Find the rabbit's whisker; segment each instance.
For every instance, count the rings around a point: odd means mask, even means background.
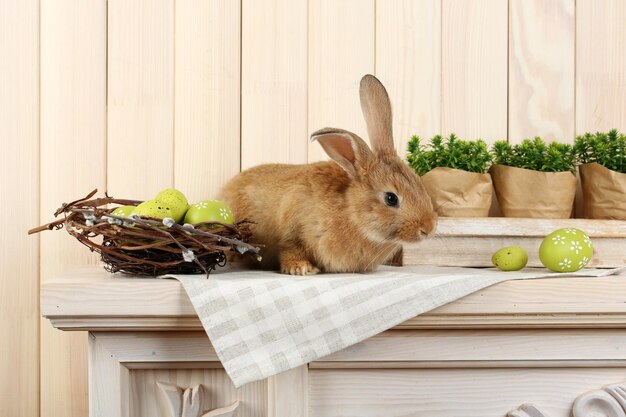
[[[379,251],[377,250],[384,244],[387,239],[386,237],[385,239],[379,242],[376,242],[374,248],[373,252],[375,253]],[[367,265],[364,270],[365,272],[367,269],[375,258],[375,256],[374,256]],[[358,268],[357,266],[353,271],[353,273],[356,273]]]
[[[376,254],[375,254],[367,265],[365,269],[366,270],[371,266],[373,262],[379,258],[379,256],[383,254],[385,250],[385,244],[389,242],[392,239],[388,238],[386,238],[376,246]],[[392,252],[398,248],[392,247],[390,252],[387,256],[391,255]]]

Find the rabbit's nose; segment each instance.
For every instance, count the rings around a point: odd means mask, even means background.
[[[427,237],[432,235],[435,233],[436,229],[437,219],[436,214],[432,219],[425,221],[420,229],[420,233],[423,237]]]

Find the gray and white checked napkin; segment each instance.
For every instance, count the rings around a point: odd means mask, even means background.
[[[481,269],[421,266],[383,267],[378,271],[366,274],[324,274],[307,277],[288,276],[266,271],[247,271],[213,272],[208,280],[202,275],[167,275],[182,283],[224,368],[236,387],[271,376],[320,358],[359,342],[401,323],[406,320],[484,288],[508,280],[571,276],[603,276],[617,273],[623,270],[597,270],[589,269],[566,275],[551,273],[547,270],[508,272]]]

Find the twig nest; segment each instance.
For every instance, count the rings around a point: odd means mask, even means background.
[[[97,190],[95,190],[85,198],[63,205],[54,215],[64,217],[48,224],[34,229],[29,233],[65,227],[69,234],[94,251],[100,253],[106,269],[111,272],[121,272],[133,275],[195,274],[200,273],[208,274],[212,269],[226,264],[226,252],[243,253],[257,258],[260,249],[248,242],[251,237],[248,221],[233,222],[232,213],[228,210],[230,217],[226,218],[230,223],[213,220],[205,220],[199,227],[178,224],[175,214],[175,208],[165,201],[151,200],[145,202],[108,197],[89,200]],[[177,193],[169,192],[166,196],[176,203]],[[118,208],[108,208],[112,204],[120,204]],[[182,207],[183,200],[178,200]]]

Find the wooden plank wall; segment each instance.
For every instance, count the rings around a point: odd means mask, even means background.
[[[0,222],[2,229],[0,236],[0,407],[2,415],[33,417],[39,414],[39,242],[37,237],[27,237],[26,231],[39,221],[40,200],[39,99],[39,4],[37,0],[2,0],[0,4],[0,141],[2,148],[0,155]]]
[[[97,258],[62,233],[45,233],[38,237],[26,237],[25,229],[48,220],[59,203],[81,196],[96,187],[121,197],[148,198],[164,187],[177,186],[194,201],[215,196],[220,186],[241,169],[267,162],[299,163],[326,159],[318,144],[308,144],[310,132],[331,125],[366,135],[358,98],[358,79],[366,72],[376,73],[387,86],[394,104],[396,145],[401,154],[411,133],[427,138],[435,134],[455,132],[464,137],[517,142],[533,134],[568,143],[585,130],[626,129],[626,2],[620,0],[123,0],[7,0],[0,3],[0,135],[4,148],[0,156],[0,216],[7,220],[0,243],[0,334],[14,334],[0,342],[0,402],[6,415],[35,416],[86,416],[87,398],[85,334],[56,332],[38,313],[38,282],[75,265],[97,263]]]
[[[474,138],[481,137],[489,143],[507,138],[507,40],[508,2],[498,0],[480,0],[466,1],[442,0],[442,106],[441,133],[446,135],[453,132],[464,138]]]
[[[42,0],[41,5],[41,126],[40,135],[41,163],[40,222],[45,223],[60,204],[82,196],[94,188],[106,189],[106,2],[102,0]],[[87,374],[87,339],[84,333],[62,333],[54,329],[47,320],[41,319],[40,378],[41,416],[82,416],[87,414]],[[60,233],[42,233],[41,238],[40,276],[41,282],[78,264],[95,264],[99,258]]]
[[[510,4],[509,45],[509,121],[508,125],[509,141],[517,143],[525,138],[540,136],[548,140],[571,142],[574,135],[574,101],[575,9],[574,0],[512,0]]]

